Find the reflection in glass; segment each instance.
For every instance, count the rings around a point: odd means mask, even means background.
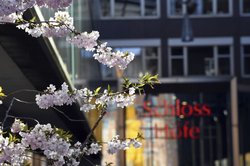
[[[150,73],[151,74],[159,74],[157,73],[158,69],[157,71],[158,63],[158,59],[148,59],[150,60],[146,60],[146,72]]]
[[[143,15],[148,16],[156,16],[157,14],[157,1],[155,0],[145,0],[144,4],[145,2],[145,14]]]
[[[140,16],[141,14],[141,5],[140,0],[127,1],[121,0],[115,0],[115,16]]]
[[[110,8],[111,3],[110,5],[110,0],[102,0],[101,2],[101,6],[102,16],[107,17],[107,16],[111,16],[111,6]]]
[[[158,52],[157,47],[146,47],[145,50],[145,56],[148,57],[156,58],[158,56]]]
[[[197,5],[196,13],[199,14],[212,14],[213,8],[212,9],[213,5],[212,2],[214,1],[208,0],[196,0],[196,7]]]
[[[189,14],[196,15],[203,15],[220,14],[228,14],[229,12],[229,0],[189,0],[187,4],[187,9]],[[170,14],[173,15],[182,15],[183,13],[183,5],[182,0],[170,0]]]
[[[183,14],[182,9],[182,5],[181,1],[174,0],[170,0],[170,14],[173,15],[182,15]]]

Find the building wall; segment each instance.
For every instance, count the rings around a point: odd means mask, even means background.
[[[150,39],[154,38],[161,40],[161,47],[162,77],[168,77],[168,47],[167,40],[171,38],[180,38],[182,25],[183,20],[181,16],[179,17],[170,17],[167,15],[168,11],[168,5],[166,0],[160,0],[160,17],[156,18],[139,18],[141,17],[131,19],[127,18],[120,18],[122,19],[114,18],[100,18],[101,15],[95,14],[94,23],[94,29],[99,30],[101,35],[101,38],[105,40],[110,39],[117,39],[121,40],[126,39]],[[241,73],[241,61],[240,38],[244,36],[250,36],[250,24],[248,23],[249,17],[240,15],[240,1],[232,1],[232,10],[233,15],[225,16],[195,16],[190,18],[194,35],[194,41],[196,38],[219,37],[233,37],[233,53],[234,73],[238,78],[240,84],[246,84],[250,82],[248,78],[242,78]],[[95,3],[95,9],[99,8],[99,5]]]

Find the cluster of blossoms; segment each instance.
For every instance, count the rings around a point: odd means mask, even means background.
[[[112,51],[112,47],[107,47],[107,43],[98,44],[99,32],[97,31],[93,31],[89,33],[85,32],[80,33],[75,31],[75,28],[73,24],[73,19],[68,12],[64,11],[57,11],[54,17],[52,17],[47,21],[42,21],[37,23],[33,21],[27,21],[22,18],[22,13],[17,14],[13,13],[5,15],[0,15],[0,22],[7,23],[16,23],[19,25],[15,26],[19,29],[23,29],[26,32],[33,37],[41,37],[39,36],[48,37],[64,37],[70,34],[73,35],[66,40],[75,45],[79,48],[83,48],[94,53],[93,57],[101,63],[111,68],[112,67],[116,66],[122,70],[126,69],[128,64],[134,59],[134,54],[130,52]]]
[[[53,85],[51,85],[46,89],[44,94],[37,94],[36,97],[36,102],[38,106],[42,109],[48,109],[49,107],[66,105],[71,105],[74,101],[75,103],[76,99],[74,96],[75,95],[70,95],[69,92],[68,85],[65,84],[67,83],[63,83],[61,86],[61,90],[56,90],[56,87]]]
[[[77,166],[81,163],[79,161],[82,156],[86,155],[96,154],[100,152],[102,146],[97,143],[92,143],[88,145],[83,146],[79,141],[72,145],[69,139],[69,135],[63,134],[62,129],[52,128],[50,124],[43,125],[37,124],[34,128],[30,129],[24,123],[17,119],[14,120],[16,121],[12,124],[11,131],[14,135],[11,135],[11,137],[4,137],[2,131],[0,134],[0,165],[8,164],[12,165],[19,166],[23,165],[30,156],[25,153],[30,150],[37,150],[43,154],[50,162],[54,166]],[[112,140],[108,142],[108,153],[113,154],[120,150],[124,150],[128,149],[132,145],[136,148],[140,148],[141,143],[136,140],[138,138],[132,139],[129,141],[123,141],[119,140],[119,136],[115,136]]]
[[[103,90],[105,91],[101,94],[96,94],[94,95],[93,91],[90,90],[86,88],[82,89],[79,90],[75,89],[71,92],[69,90],[68,86],[64,83],[63,83],[60,90],[56,90],[56,88],[54,85],[50,85],[45,91],[44,93],[36,95],[36,104],[42,109],[48,109],[49,107],[66,105],[70,105],[78,100],[78,99],[84,103],[79,110],[87,112],[96,108],[96,105],[100,105],[103,107],[107,106],[111,104],[116,104],[117,107],[122,108],[123,108],[129,105],[133,104],[135,97],[135,88],[131,87],[132,88],[129,88],[128,92],[116,93],[109,93],[108,90]],[[94,104],[91,104],[93,98],[95,98]]]
[[[96,46],[97,46],[97,41],[99,37],[100,36],[98,31],[93,31],[90,33],[84,32],[76,35],[72,37],[67,39],[68,41],[69,42],[75,45],[79,48],[84,48],[88,51],[94,51]]]
[[[19,163],[24,163],[24,161],[28,158],[25,156],[25,152],[26,148],[20,143],[17,143],[11,142],[9,137],[3,137],[2,133],[0,136],[0,164],[5,163],[9,163],[10,165],[14,165],[18,166],[21,164]]]
[[[4,16],[1,16],[0,18],[0,22],[13,23],[17,22],[15,21],[22,18],[22,14],[20,14],[12,13],[12,14]]]
[[[32,22],[25,22],[19,25],[17,25],[17,28],[22,29],[29,34],[34,37],[40,37],[41,35],[45,37],[63,37],[67,36],[70,32],[74,30],[73,22],[73,18],[71,17],[70,16],[68,12],[63,11],[60,11],[56,12],[54,17],[53,18],[51,17],[48,22],[42,22],[38,24],[36,24]]]
[[[120,150],[125,150],[129,148],[130,148],[131,144],[134,148],[140,148],[142,144],[136,139],[129,139],[129,141],[125,140],[123,141],[119,139],[119,135],[116,135],[112,140],[107,143],[108,145],[108,153],[110,154],[114,154],[118,152]]]
[[[0,0],[0,16],[5,16],[9,15],[13,13],[21,13],[25,11],[30,8],[35,7],[33,6],[37,5],[40,7],[45,7],[55,9],[59,9],[67,7],[71,4],[72,0]]]
[[[97,47],[96,52],[93,56],[97,60],[101,63],[106,65],[111,68],[112,67],[116,66],[123,70],[127,68],[127,66],[134,58],[134,54],[130,52],[122,52],[120,51],[112,52],[112,48],[111,47],[107,47],[107,43],[104,43]]]

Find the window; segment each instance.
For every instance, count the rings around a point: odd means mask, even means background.
[[[241,14],[246,15],[250,15],[250,0],[241,0],[240,3],[241,1],[241,6],[240,4],[241,10]]]
[[[220,15],[228,15],[232,13],[231,11],[232,1],[233,0],[189,0],[187,4],[187,10],[190,15],[201,16]],[[168,0],[168,14],[171,16],[178,16],[182,15],[185,9],[184,8],[183,0]]]
[[[99,0],[99,1],[101,8],[101,16],[104,18],[132,18],[151,17],[149,18],[155,17],[159,17],[159,0]]]
[[[170,46],[169,49],[169,59],[170,64],[169,75],[172,76],[212,76],[231,75],[232,71],[231,67],[232,65],[231,54],[232,56],[232,46],[230,45],[221,45],[217,46],[209,45],[200,45],[198,46],[192,45],[188,46]],[[250,53],[249,55],[249,63],[250,61]]]
[[[250,44],[246,44],[242,46],[243,58],[243,75],[249,75],[250,77]]]

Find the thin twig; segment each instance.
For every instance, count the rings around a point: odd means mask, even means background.
[[[88,120],[81,120],[73,119],[71,118],[62,111],[55,107],[52,107],[53,109],[60,113],[66,118],[70,121],[77,122],[85,122]]]
[[[28,89],[19,89],[21,90],[17,90],[10,93],[6,95],[6,98],[12,95],[23,92],[30,92],[39,93],[43,93],[41,91]]]
[[[92,165],[95,166],[97,165],[95,164],[85,157],[83,156],[81,157],[84,159]]]
[[[39,121],[37,119],[28,117],[21,117],[10,115],[7,116],[14,119],[23,119],[35,121],[38,125],[39,123]]]
[[[103,110],[100,115],[99,117],[92,128],[90,132],[86,138],[82,145],[83,145],[83,147],[87,144],[90,138],[93,134],[94,131],[97,127],[100,122],[106,114],[107,113],[106,110]]]
[[[4,125],[8,117],[10,111],[12,107],[14,102],[16,99],[17,98],[13,97],[9,106],[5,114],[5,116],[2,122],[2,131],[4,129]]]

